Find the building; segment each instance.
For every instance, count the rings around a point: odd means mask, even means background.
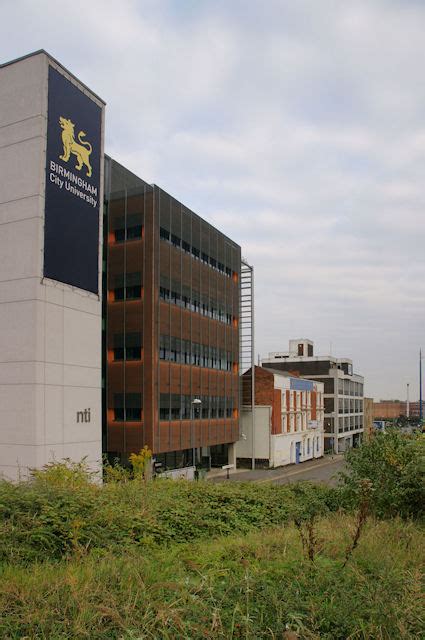
[[[324,384],[324,412],[325,450],[332,450],[337,453],[342,452],[348,447],[357,446],[361,442],[363,431],[363,396],[364,378],[360,375],[354,373],[352,361],[347,358],[337,358],[333,356],[314,356],[314,343],[307,339],[289,340],[289,352],[270,352],[268,357],[262,360],[262,367],[296,374],[303,378],[319,381]]]
[[[125,461],[130,453],[146,445],[153,451],[157,463],[164,468],[186,467],[202,461],[206,465],[226,463],[234,455],[233,445],[239,436],[239,317],[241,253],[239,246],[156,185],[149,185],[108,157],[106,163],[105,261],[106,265],[104,310],[105,314],[105,380],[104,449],[110,457]]]
[[[379,402],[375,402],[373,406],[373,413],[374,419],[381,420],[395,420],[400,417],[407,417],[407,402],[398,400],[380,400]],[[409,418],[420,418],[420,401],[409,401]],[[423,411],[421,415],[425,415],[425,401],[422,401],[422,407]]]
[[[373,424],[374,420],[373,411],[373,405],[374,403],[373,398],[363,397],[363,403],[364,419],[363,423],[364,431],[364,436],[366,440],[370,440],[374,433],[374,428]]]
[[[201,460],[207,465],[227,462],[239,433],[239,324],[241,247],[157,186],[148,184],[103,154],[105,103],[45,51],[40,51],[0,66],[0,226],[0,472],[13,479],[53,460],[86,458],[94,469],[101,470],[102,453],[125,462],[130,453],[148,445],[161,469],[191,466]]]
[[[381,400],[373,404],[373,415],[374,419],[378,419],[391,420],[399,418],[401,416],[406,416],[406,402],[401,401],[397,400]]]
[[[27,474],[28,468],[39,467],[52,460],[66,458],[81,460],[84,456],[94,469],[99,469],[101,458],[101,271],[100,230],[103,184],[103,140],[104,102],[43,50],[0,67],[0,375],[0,474],[13,479]]]
[[[323,383],[303,379],[270,369],[255,366],[255,419],[253,423],[251,398],[252,388],[252,378],[250,369],[242,375],[242,401],[241,420],[242,438],[236,445],[236,454],[238,466],[251,466],[253,457],[256,466],[276,467],[320,457],[323,455],[324,439],[324,424]]]

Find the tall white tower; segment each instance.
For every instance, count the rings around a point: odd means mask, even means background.
[[[29,468],[67,457],[77,461],[84,457],[96,468],[101,461],[101,269],[100,226],[103,196],[103,137],[104,103],[43,50],[0,67],[0,455],[0,474],[12,479],[27,474]]]

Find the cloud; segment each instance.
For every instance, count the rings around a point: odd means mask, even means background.
[[[107,152],[146,180],[159,184],[241,244],[243,252],[256,267],[256,335],[258,352],[286,349],[288,340],[303,335],[316,340],[316,351],[328,351],[331,341],[334,354],[352,357],[355,369],[366,375],[368,393],[379,397],[403,395],[408,380],[413,397],[417,392],[417,350],[424,345],[425,271],[424,245],[425,85],[423,81],[425,4],[406,0],[360,0],[355,3],[336,3],[331,0],[224,2],[138,1],[74,2],[71,6],[45,0],[36,4],[22,0],[4,3],[0,55],[4,61],[43,46],[107,101]]]

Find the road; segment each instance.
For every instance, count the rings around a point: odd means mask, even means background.
[[[298,465],[290,465],[271,470],[263,469],[230,471],[229,480],[227,480],[225,472],[213,472],[207,479],[212,482],[223,482],[230,481],[235,482],[245,482],[250,481],[259,483],[270,482],[277,484],[283,484],[301,481],[321,482],[334,487],[338,481],[336,475],[345,468],[345,464],[343,456],[339,455],[332,458],[327,457],[305,462]]]

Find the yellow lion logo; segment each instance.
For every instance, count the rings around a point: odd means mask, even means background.
[[[78,137],[79,145],[75,140],[74,129],[75,125],[71,120],[61,117],[59,119],[59,123],[62,129],[63,155],[59,156],[60,159],[66,162],[69,160],[71,153],[77,156],[77,162],[76,169],[81,170],[84,164],[87,168],[87,176],[91,178],[92,172],[92,168],[89,159],[89,157],[92,152],[92,147],[90,143],[81,139],[87,135],[83,130],[79,132]]]

